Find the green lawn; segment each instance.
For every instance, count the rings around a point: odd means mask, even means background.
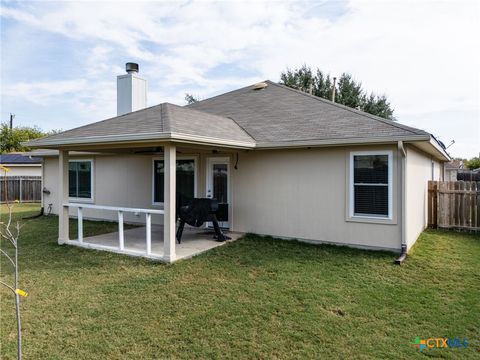
[[[22,312],[25,359],[104,359],[223,358],[243,359],[318,358],[478,358],[480,326],[480,237],[450,232],[426,231],[403,266],[393,265],[394,254],[328,246],[321,246],[250,236],[191,259],[168,265],[141,259],[56,244],[57,218],[50,216],[30,221],[23,227],[21,241],[21,286],[30,293],[22,302]],[[13,299],[9,292],[3,289],[0,293],[1,315],[1,359],[14,359],[16,346]],[[411,344],[417,336],[423,338],[448,336],[468,339],[470,346],[466,349],[416,350]],[[116,229],[116,224],[85,222],[85,236]],[[17,205],[17,217],[33,213],[39,209],[29,205]],[[2,279],[9,279],[10,265],[2,259]]]

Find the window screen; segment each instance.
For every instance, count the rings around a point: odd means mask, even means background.
[[[91,187],[92,175],[92,161],[69,161],[69,197],[78,198],[85,198],[89,199],[92,198],[92,191]]]
[[[177,160],[176,165],[176,192],[187,198],[194,198],[195,182],[195,163],[193,159],[188,159],[186,160]],[[154,160],[154,202],[160,203],[164,203],[164,160]]]
[[[354,215],[389,217],[389,159],[388,155],[353,155],[354,164],[353,168],[354,172],[353,176],[354,206]]]

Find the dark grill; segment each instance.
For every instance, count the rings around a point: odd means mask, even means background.
[[[176,235],[178,243],[181,243],[181,239],[185,223],[191,226],[198,227],[202,226],[206,222],[212,222],[215,232],[217,241],[224,241],[230,239],[228,236],[224,235],[219,226],[217,215],[219,211],[219,204],[217,200],[208,198],[195,198],[187,200],[177,196],[177,218],[179,219],[179,223]]]

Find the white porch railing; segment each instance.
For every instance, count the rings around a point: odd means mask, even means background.
[[[157,214],[164,215],[164,210],[133,208],[106,206],[80,203],[79,203],[62,204],[66,208],[77,208],[78,230],[78,235],[77,240],[69,240],[65,243],[72,245],[75,245],[100,250],[104,250],[131,255],[140,256],[157,259],[163,259],[163,254],[158,254],[152,253],[151,220],[152,214]],[[84,242],[83,225],[83,209],[91,209],[107,211],[113,211],[117,212],[118,220],[118,247],[89,243]],[[146,232],[145,243],[146,241],[145,251],[130,249],[125,249],[124,224],[124,213],[140,213],[145,214],[146,226]]]

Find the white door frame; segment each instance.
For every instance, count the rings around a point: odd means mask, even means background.
[[[225,228],[230,228],[231,224],[231,210],[232,206],[231,199],[232,199],[231,192],[231,176],[230,157],[220,156],[209,156],[206,160],[206,187],[205,191],[206,197],[209,197],[209,189],[213,190],[212,177],[213,173],[212,169],[214,164],[227,164],[227,191],[228,213],[228,222],[219,222],[220,227]],[[211,227],[212,225],[209,221],[206,227]]]

